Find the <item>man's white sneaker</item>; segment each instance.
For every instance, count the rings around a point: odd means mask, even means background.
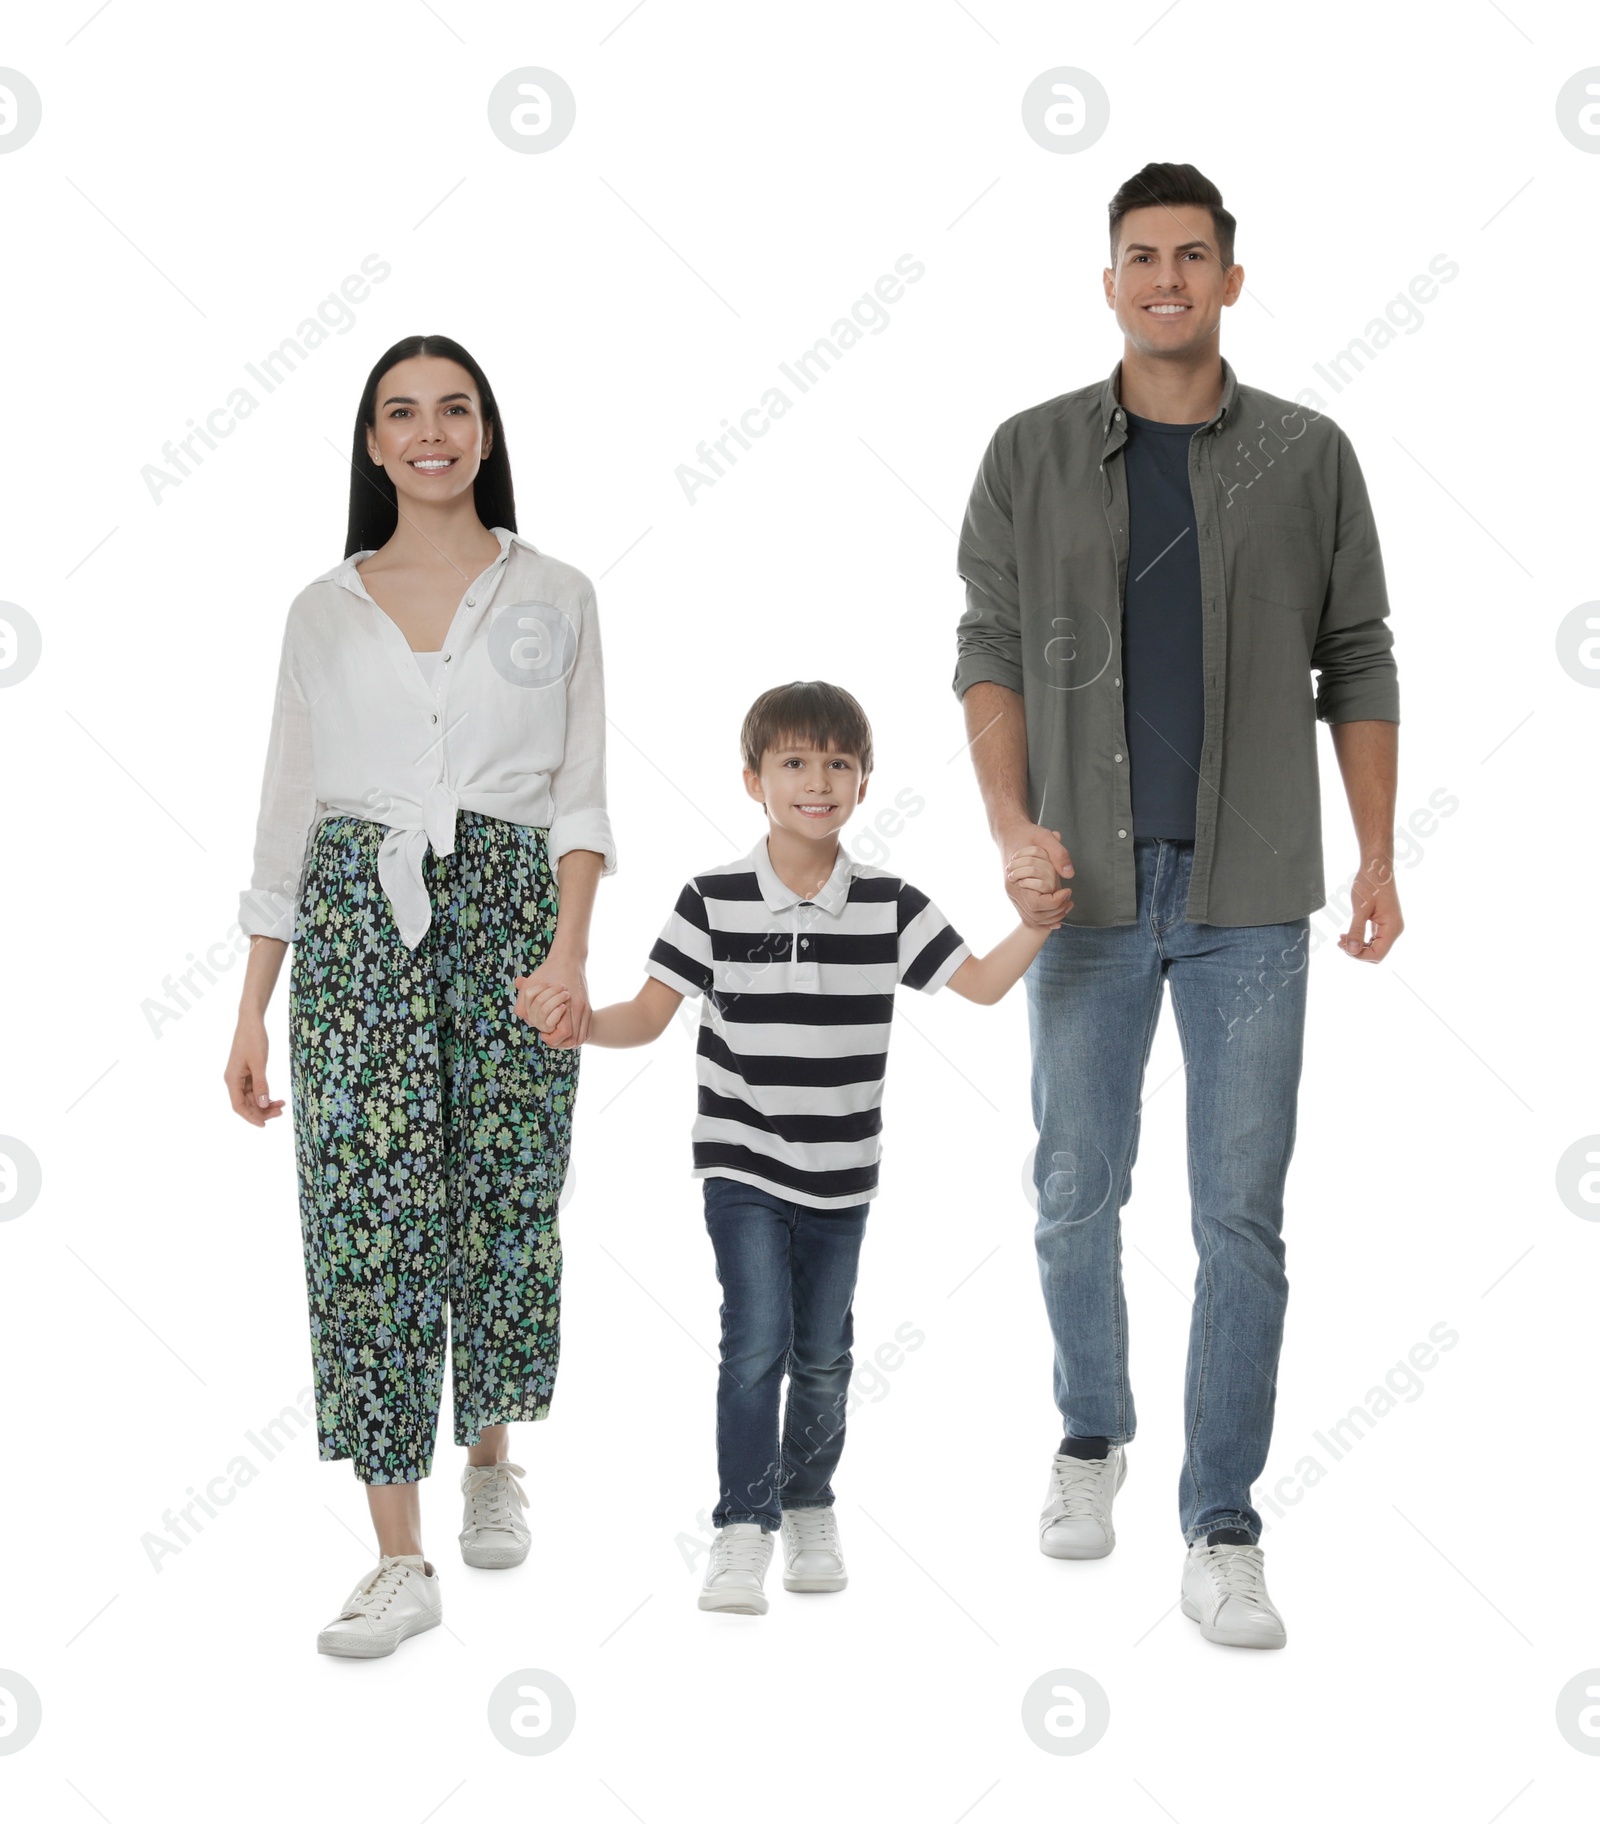
[[[1113,1443],[1104,1459],[1082,1459],[1059,1453],[1053,1458],[1046,1506],[1040,1516],[1040,1549],[1048,1556],[1065,1559],[1092,1559],[1109,1555],[1116,1541],[1112,1520],[1112,1501],[1126,1474],[1125,1447]]]
[[[756,1523],[736,1523],[717,1528],[697,1606],[702,1609],[744,1614],[765,1614],[769,1604],[761,1586],[772,1554],[772,1536]]]
[[[1219,1644],[1251,1648],[1282,1648],[1287,1641],[1282,1620],[1269,1599],[1265,1585],[1263,1551],[1259,1545],[1209,1544],[1199,1540],[1188,1549],[1181,1582],[1181,1607],[1184,1614],[1199,1623],[1203,1638]]]
[[[521,1564],[528,1554],[532,1537],[520,1510],[528,1506],[528,1498],[515,1479],[524,1475],[523,1467],[504,1461],[485,1466],[466,1466],[460,1484],[464,1497],[464,1523],[459,1537],[463,1561],[476,1568],[507,1568]]]
[[[832,1506],[813,1506],[784,1511],[782,1518],[782,1535],[786,1558],[783,1585],[787,1591],[828,1592],[844,1589],[848,1580]]]
[[[363,1659],[392,1655],[401,1640],[439,1625],[443,1614],[438,1578],[435,1568],[420,1555],[382,1556],[377,1567],[358,1582],[337,1617],[319,1633],[317,1646],[319,1653]]]

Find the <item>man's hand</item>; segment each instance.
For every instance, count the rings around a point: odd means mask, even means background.
[[[1355,959],[1375,963],[1382,961],[1405,928],[1392,868],[1385,860],[1366,863],[1353,883],[1351,892],[1352,914],[1350,927],[1338,940],[1340,949]],[[1366,928],[1370,920],[1373,935],[1368,939]]]
[[[1056,871],[1044,849],[1035,844],[1025,846],[1018,850],[1007,866],[1006,872],[1011,888],[1025,887],[1040,895],[1056,893],[1058,883]]]
[[[1070,879],[1074,873],[1070,855],[1061,842],[1059,833],[1030,823],[1020,822],[1004,827],[997,838],[1005,870],[1006,890],[1023,923],[1036,928],[1054,927],[1073,908],[1070,886],[1040,891],[1042,879],[1038,863],[1030,860],[1025,851],[1040,851],[1056,876]]]
[[[1393,869],[1393,841],[1397,770],[1398,725],[1390,720],[1372,719],[1333,723],[1330,730],[1347,795],[1362,863],[1351,890],[1351,926],[1339,939],[1339,947],[1352,958],[1375,963],[1383,959],[1403,929]],[[1366,925],[1372,923],[1372,938],[1367,940]]]

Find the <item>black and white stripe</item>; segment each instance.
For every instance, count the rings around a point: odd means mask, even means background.
[[[787,1199],[822,1208],[849,1208],[876,1195],[880,1152],[881,1100],[896,985],[936,993],[971,951],[927,896],[900,878],[841,855],[832,879],[814,901],[801,901],[773,875],[763,841],[750,856],[695,876],[685,887],[647,962],[647,971],[684,995],[703,997],[697,1048],[698,1110],[693,1132],[694,1174],[754,1182]]]

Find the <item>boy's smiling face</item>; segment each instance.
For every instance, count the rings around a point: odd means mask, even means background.
[[[782,745],[765,751],[759,774],[743,769],[747,792],[767,807],[771,826],[807,840],[821,840],[839,831],[864,797],[867,781],[857,756],[837,750],[825,750],[802,745]]]

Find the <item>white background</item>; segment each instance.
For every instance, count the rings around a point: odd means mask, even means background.
[[[11,8],[0,51],[43,95],[41,131],[0,165],[6,236],[2,596],[41,624],[43,662],[0,702],[6,904],[0,1127],[39,1155],[43,1195],[0,1233],[5,1298],[0,1666],[41,1693],[40,1735],[0,1764],[0,1804],[19,1820],[269,1814],[461,1820],[513,1803],[563,1818],[1031,1818],[1068,1804],[1127,1820],[1419,1814],[1486,1823],[1591,1816],[1600,1767],[1557,1731],[1557,1692],[1600,1660],[1592,1345],[1599,1232],[1557,1196],[1558,1159],[1594,1129],[1594,722],[1600,699],[1557,664],[1557,626],[1593,594],[1595,191],[1600,165],[1557,131],[1556,93],[1600,55],[1575,6],[1174,6],[710,4],[144,6]],[[230,1114],[222,1083],[242,969],[179,1006],[162,983],[230,934],[248,868],[278,645],[291,596],[343,555],[351,424],[366,368],[399,335],[442,331],[474,351],[499,392],[524,533],[597,580],[607,659],[610,799],[622,866],[599,890],[590,981],[599,1002],[628,995],[685,874],[747,850],[761,826],[739,780],[738,721],[758,690],[800,675],[843,683],[873,717],[879,766],[856,826],[905,787],[926,800],[890,855],[984,949],[1010,924],[952,696],[958,523],[985,439],[1004,416],[1110,372],[1121,346],[1101,293],[1107,199],[1147,159],[1193,160],[1224,190],[1247,279],[1222,344],[1242,379],[1288,397],[1311,385],[1356,444],[1384,544],[1402,689],[1401,822],[1439,793],[1457,804],[1401,857],[1405,939],[1379,970],[1318,946],[1287,1230],[1292,1287],[1274,1447],[1257,1505],[1312,1452],[1328,1471],[1264,1536],[1288,1650],[1260,1655],[1209,1647],[1178,1612],[1181,1383],[1191,1276],[1179,1049],[1163,1014],[1125,1238],[1139,1424],[1109,1560],[1058,1564],[1034,1545],[1056,1423],[1022,1167],[1031,1142],[1025,1004],[899,997],[882,1174],[855,1304],[858,1364],[907,1324],[926,1340],[870,1385],[836,1481],[851,1587],[740,1618],[695,1609],[712,1461],[717,1288],[689,1162],[692,1036],[675,1025],[651,1053],[585,1053],[568,1210],[562,1365],[551,1420],[512,1435],[533,1496],[534,1554],[513,1574],[463,1568],[448,1403],[423,1513],[449,1625],[368,1666],[318,1657],[313,1638],[372,1555],[361,1490],[345,1464],[318,1465],[309,1428],[267,1465],[246,1445],[311,1379],[289,1118],[253,1131]],[[688,503],[674,473],[907,253],[927,273],[731,473]],[[158,505],[140,474],[373,253],[393,270],[324,345]],[[577,95],[577,128],[558,149],[519,156],[488,131],[490,88],[525,64],[557,70]],[[1022,91],[1059,64],[1093,71],[1111,96],[1110,128],[1092,148],[1052,155],[1022,130]],[[525,1667],[555,1673],[576,1695],[576,1730],[545,1756],[511,1755],[486,1724],[490,1689]],[[1023,1691],[1063,1667],[1105,1687],[1110,1729],[1080,1756],[1044,1754],[1021,1727]],[[1460,273],[1337,397],[1314,375],[1442,253]],[[1340,1462],[1314,1442],[1438,1324],[1460,1339]],[[244,1451],[260,1473],[157,1571],[143,1537]],[[1356,862],[1326,735],[1321,735],[1329,891]],[[286,969],[270,1016],[272,1093],[287,1096]]]

